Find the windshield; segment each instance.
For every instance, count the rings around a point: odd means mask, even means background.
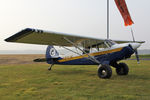
[[[106,40],[105,42],[108,47],[111,47],[113,45],[117,44],[117,43],[111,40]]]

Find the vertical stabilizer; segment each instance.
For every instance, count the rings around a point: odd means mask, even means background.
[[[59,55],[59,54],[56,49],[52,46],[48,46],[46,52],[46,57],[47,63],[51,64],[54,63],[55,60],[59,58],[60,58]]]

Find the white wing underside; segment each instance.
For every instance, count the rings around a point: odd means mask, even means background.
[[[10,37],[4,40],[8,42],[24,43],[33,44],[46,45],[63,46],[68,46],[70,47],[74,45],[69,42],[65,40],[67,39],[70,40],[72,43],[73,41],[73,43],[78,45],[78,44],[86,46],[84,47],[89,47],[89,46],[104,42],[106,40],[104,39],[94,38],[82,36],[76,35],[67,34],[55,32],[50,31],[46,31],[35,29],[27,28],[23,30]],[[122,43],[131,42],[133,41],[124,41],[112,40],[118,43]],[[144,43],[144,41],[136,41],[140,43]]]

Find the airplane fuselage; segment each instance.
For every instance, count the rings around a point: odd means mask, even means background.
[[[100,62],[100,64],[111,64],[112,62],[116,62],[124,59],[130,58],[133,53],[134,53],[134,49],[130,46],[128,46],[130,45],[126,43],[124,44],[117,44],[115,47],[115,45],[110,48],[105,49],[102,51],[97,52],[93,53],[89,53],[89,55],[94,57],[94,58]],[[53,63],[57,64],[66,65],[99,65],[99,63],[97,63],[93,61],[89,58],[87,54],[85,54],[83,55],[74,57],[66,58],[61,58],[61,57],[54,61],[56,62]],[[48,60],[50,61],[46,61],[50,64],[52,64],[52,61]]]

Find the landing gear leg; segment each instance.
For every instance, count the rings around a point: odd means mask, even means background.
[[[54,64],[51,64],[49,68],[48,67],[49,72],[52,68]]]

